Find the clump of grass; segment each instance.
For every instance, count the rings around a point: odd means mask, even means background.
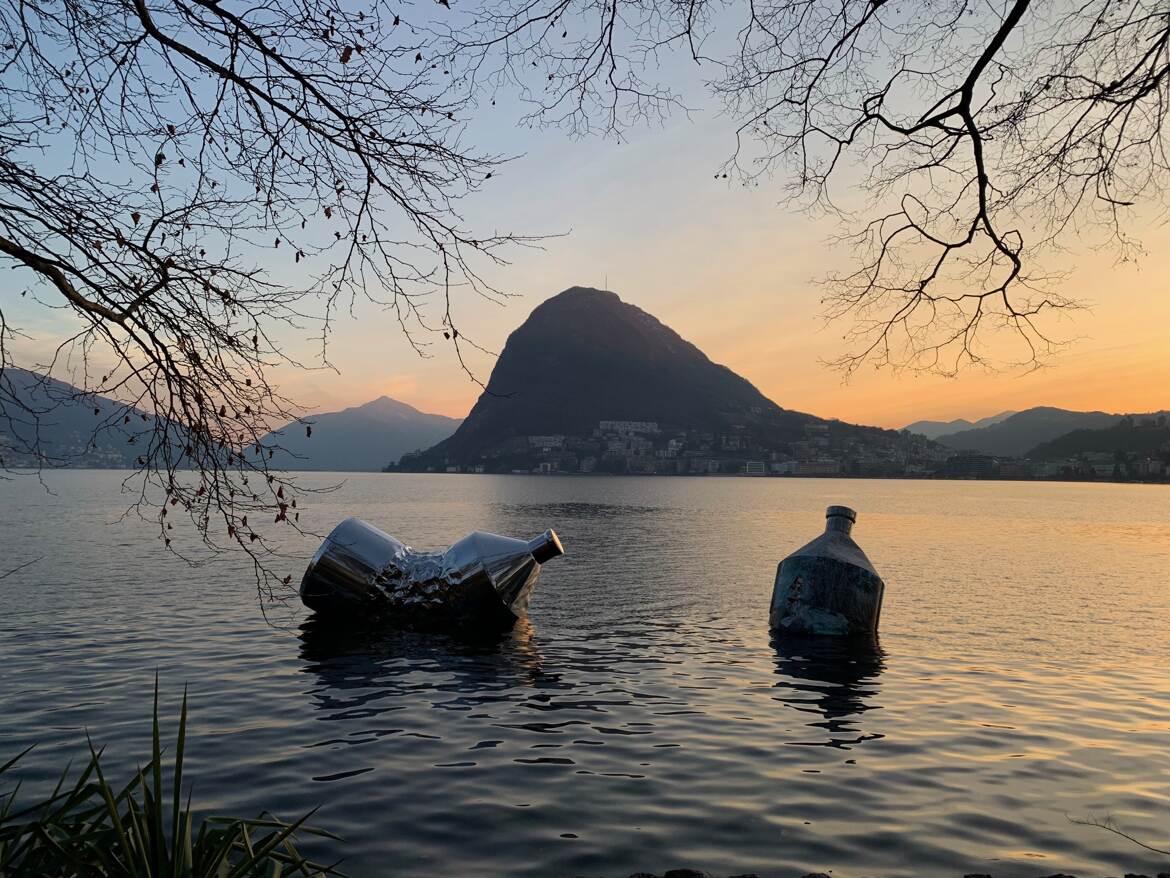
[[[224,878],[339,875],[335,867],[313,863],[297,852],[293,839],[297,833],[337,838],[305,824],[312,813],[290,824],[266,813],[255,819],[207,817],[195,828],[189,792],[185,803],[182,794],[188,699],[184,695],[170,781],[169,805],[163,783],[164,768],[159,723],[157,680],[154,699],[151,760],[120,789],[111,785],[101,769],[101,752],[89,741],[89,763],[70,784],[68,766],[50,796],[32,805],[17,806],[18,787],[0,793],[0,878],[23,876],[52,876],[62,878]],[[27,753],[28,749],[0,767],[0,780]]]

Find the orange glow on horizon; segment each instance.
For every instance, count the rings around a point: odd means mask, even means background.
[[[1075,342],[1034,372],[965,370],[958,378],[864,370],[845,384],[840,374],[821,364],[842,353],[841,326],[823,327],[818,315],[818,290],[809,280],[826,248],[813,239],[805,246],[777,251],[768,244],[778,228],[760,227],[755,236],[727,241],[719,257],[696,270],[684,260],[668,261],[671,253],[686,253],[696,234],[705,236],[704,247],[715,248],[708,229],[683,229],[641,252],[646,260],[611,273],[609,286],[624,299],[648,311],[717,361],[740,373],[780,406],[858,423],[897,428],[919,419],[970,419],[1045,404],[1069,409],[1129,412],[1170,410],[1170,230],[1166,225],[1147,234],[1148,254],[1137,263],[1114,264],[1112,257],[1089,254],[1069,280],[1072,295],[1089,303],[1090,310],[1075,313],[1053,330]],[[479,388],[442,349],[429,358],[395,355],[385,368],[366,352],[399,349],[396,337],[377,338],[376,328],[364,323],[341,326],[333,351],[340,351],[341,377],[326,373],[285,377],[292,396],[322,411],[360,404],[385,394],[428,412],[464,418],[479,395]],[[575,271],[560,251],[534,261],[518,284],[527,295],[502,307],[472,303],[466,325],[477,325],[476,340],[497,351],[540,301],[574,284],[604,286],[605,270]],[[483,355],[470,362],[478,377],[486,380],[494,361]],[[721,283],[727,292],[711,295]]]

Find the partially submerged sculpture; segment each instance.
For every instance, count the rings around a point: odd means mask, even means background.
[[[300,585],[301,600],[322,617],[370,619],[411,627],[460,629],[476,631],[506,630],[526,611],[529,597],[545,561],[563,554],[563,547],[552,529],[527,542],[484,532],[473,532],[442,552],[418,552],[362,520],[350,517],[339,524],[328,536],[309,564]]]
[[[857,518],[855,510],[842,506],[830,506],[826,511],[826,528],[824,533],[783,560],[778,567],[770,611],[770,628],[782,633],[838,635],[872,634],[877,631],[885,585],[865,554],[849,535]]]

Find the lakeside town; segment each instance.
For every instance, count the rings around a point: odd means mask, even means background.
[[[720,432],[677,429],[649,420],[600,420],[589,436],[557,434],[518,436],[496,446],[473,465],[449,465],[442,469],[448,473],[583,474],[689,475],[971,479],[1166,482],[1170,471],[1170,438],[1154,452],[1091,451],[1060,457],[1039,459],[988,454],[975,450],[955,450],[908,431],[889,431],[890,440],[880,445],[835,433],[825,421],[806,424],[803,438],[772,448],[744,426]],[[1166,415],[1158,415],[1133,426],[1166,430]],[[407,469],[420,452],[405,454],[399,464],[386,470]]]

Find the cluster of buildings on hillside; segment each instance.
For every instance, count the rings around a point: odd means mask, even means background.
[[[1155,453],[1089,452],[1070,457],[1050,460],[1034,460],[1009,457],[998,457],[972,452],[959,452],[947,459],[945,470],[938,475],[948,478],[1023,480],[1116,481],[1158,482],[1170,480],[1170,442],[1167,447]]]
[[[516,437],[497,447],[480,462],[468,467],[447,466],[449,472],[588,473],[683,475],[818,476],[864,475],[868,476],[929,475],[944,461],[948,453],[919,435],[885,432],[883,441],[831,429],[830,423],[816,422],[805,425],[803,437],[771,448],[747,426],[730,428],[723,432],[672,429],[651,421],[601,420],[587,437],[558,434]]]
[[[1090,454],[1071,460],[1037,462],[952,450],[910,432],[861,433],[855,430],[834,430],[830,422],[813,422],[804,426],[802,437],[770,448],[746,426],[719,432],[672,429],[653,421],[601,420],[587,437],[558,434],[517,436],[500,445],[470,466],[445,466],[446,472],[549,474],[600,473],[674,475],[715,475],[828,477],[909,477],[913,478],[1163,480],[1170,476],[1170,447],[1159,457],[1121,460],[1115,455]]]
[[[91,436],[83,436],[76,434],[58,437],[37,453],[26,444],[0,432],[0,468],[36,468],[40,466],[67,466],[71,468],[115,469],[130,468],[132,459],[107,443],[94,443]]]

